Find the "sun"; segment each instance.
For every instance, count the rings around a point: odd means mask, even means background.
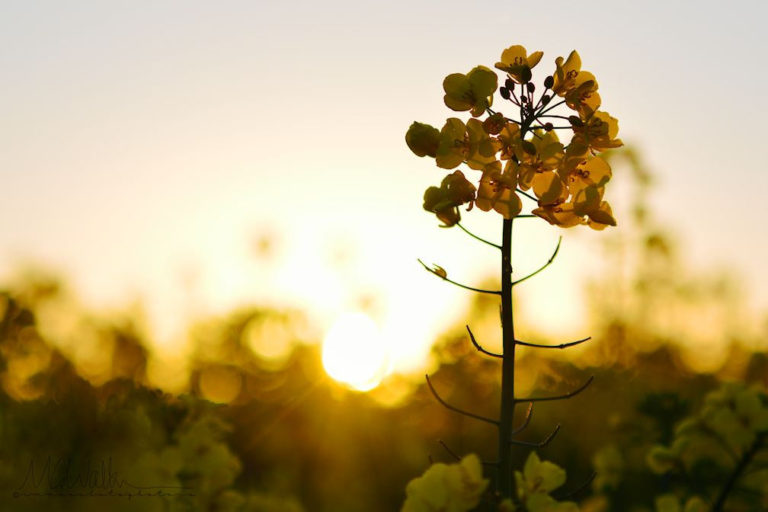
[[[345,313],[339,317],[324,338],[322,352],[322,361],[326,372],[334,379],[358,391],[367,391],[376,387],[388,372],[390,367],[388,349],[376,324],[369,316],[363,313]]]

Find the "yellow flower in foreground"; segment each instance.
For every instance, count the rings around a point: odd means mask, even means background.
[[[500,159],[504,160],[508,160],[517,154],[517,148],[521,143],[520,130],[517,124],[510,122],[508,122],[502,129],[497,138],[500,146]]]
[[[536,452],[531,452],[525,464],[522,472],[516,472],[516,477],[518,489],[518,493],[522,496],[528,496],[539,493],[548,493],[558,488],[564,484],[566,479],[566,474],[564,470],[555,464],[548,461],[541,461]]]
[[[554,93],[560,96],[564,96],[565,94],[576,86],[576,81],[581,71],[581,60],[579,55],[574,49],[564,62],[562,57],[556,57],[556,70],[553,76],[554,82],[552,89]]]
[[[459,463],[447,465],[442,463],[433,464],[422,476],[410,481],[406,488],[406,500],[400,512],[466,512],[477,506],[483,493],[489,484],[489,480],[482,478],[482,467],[477,455],[471,454],[462,459]]]
[[[534,209],[531,213],[542,218],[551,224],[564,228],[573,227],[584,223],[582,216],[574,214],[574,205],[571,203],[558,203],[550,205],[544,205]]]
[[[599,231],[604,229],[609,226],[616,226],[617,224],[612,212],[612,209],[610,205],[607,201],[601,201],[597,208],[587,212],[588,219],[587,223],[591,228]]]
[[[499,213],[506,219],[510,219],[519,214],[522,209],[522,202],[515,192],[516,184],[516,172],[514,162],[510,161],[507,166],[506,170],[502,172],[497,169],[490,169],[485,171],[480,181],[477,196],[475,203],[480,210],[485,211],[493,210]]]
[[[516,156],[520,164],[519,169],[518,181],[521,189],[527,190],[531,187],[534,177],[538,173],[554,170],[560,163],[563,157],[563,146],[560,142],[557,135],[554,131],[544,133],[537,129],[534,138],[530,141],[525,141],[520,143],[516,148]]]
[[[587,223],[594,229],[601,230],[608,226],[615,226],[616,222],[613,216],[611,207],[607,202],[602,200],[605,189],[593,184],[590,184],[578,190],[573,196],[573,210],[575,214],[581,217],[586,216],[588,217]]]
[[[593,185],[602,190],[613,175],[610,166],[603,158],[596,156],[583,161],[577,165],[569,174],[567,180],[568,186],[570,191],[574,196],[587,187]]]
[[[435,157],[438,148],[440,144],[440,132],[435,128],[427,124],[417,122],[413,122],[406,133],[406,143],[413,153],[420,157],[426,156]]]
[[[581,126],[573,126],[574,135],[570,146],[582,149],[585,155],[588,150],[600,152],[610,149],[619,147],[624,144],[621,140],[616,138],[619,130],[618,124],[618,120],[612,117],[607,112],[597,111],[592,114]]]
[[[522,472],[515,472],[517,484],[518,496],[525,505],[528,512],[579,512],[576,504],[572,502],[558,502],[548,494],[565,483],[566,475],[564,470],[558,466],[548,461],[541,461],[536,453],[532,452],[527,459]]]
[[[557,57],[555,73],[544,80],[544,90],[536,101],[536,88],[530,81],[533,68],[540,62],[543,53],[538,51],[529,55],[523,46],[515,45],[505,49],[495,66],[509,75],[500,95],[520,109],[512,118],[489,109],[499,80],[494,71],[479,65],[466,74],[450,74],[443,82],[445,105],[456,111],[469,111],[472,117],[467,120],[448,118],[441,130],[426,124],[413,122],[405,136],[408,147],[417,155],[434,157],[437,167],[453,170],[462,165],[482,173],[479,182],[469,183],[462,173],[449,175],[456,185],[449,190],[445,182],[439,187],[429,187],[424,196],[424,208],[434,213],[448,226],[454,226],[460,219],[459,206],[465,203],[484,211],[494,210],[507,219],[520,215],[523,205],[518,194],[527,195],[539,203],[532,213],[559,227],[586,225],[598,230],[617,225],[610,204],[603,200],[606,184],[611,179],[611,169],[605,161],[596,157],[599,152],[623,146],[618,136],[618,121],[599,109],[602,104],[594,74],[581,69],[581,58],[574,49],[566,58]],[[575,111],[568,115],[548,114],[563,103]],[[572,129],[570,141],[560,141],[557,129]],[[571,126],[556,126],[549,118],[567,120]],[[548,106],[554,95],[559,95],[564,101]],[[513,83],[526,85],[513,95]]]
[[[598,85],[596,80],[591,73],[582,71],[578,73],[577,77],[573,80],[573,87],[565,93],[565,100],[567,105],[572,109],[577,111],[581,118],[587,118],[598,109],[601,103],[600,95],[597,93]]]
[[[460,215],[458,207],[466,203],[470,203],[470,210],[475,196],[475,186],[467,180],[462,172],[458,170],[448,175],[442,181],[440,187],[429,187],[424,194],[424,199],[423,208],[428,211],[435,213],[438,218],[443,222],[446,227],[454,226],[460,219]]]
[[[531,70],[538,64],[544,54],[540,51],[535,51],[529,57],[525,48],[519,45],[515,45],[504,50],[501,56],[501,61],[495,64],[496,68],[506,72],[516,83],[526,83],[531,80],[532,74]]]
[[[486,130],[482,122],[476,119],[469,119],[466,125],[467,131],[467,141],[466,162],[469,167],[476,170],[483,170],[488,166],[496,161],[496,154],[500,148],[500,144],[497,139],[491,137]]]
[[[539,200],[539,205],[549,205],[558,203],[564,201],[568,195],[568,190],[559,175],[551,170],[546,172],[538,173],[533,177],[532,185],[534,193]]]
[[[465,160],[467,151],[465,142],[466,128],[465,124],[458,118],[448,118],[440,133],[438,147],[436,151],[436,164],[440,167],[446,169],[451,169],[457,167]]]
[[[471,111],[471,115],[475,117],[482,115],[489,106],[491,106],[493,93],[496,91],[498,78],[495,72],[484,66],[477,66],[466,75],[459,73],[448,75],[443,82],[443,87],[445,92],[444,101],[449,108],[455,111]]]

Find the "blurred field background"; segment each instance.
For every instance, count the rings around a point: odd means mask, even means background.
[[[593,387],[569,403],[545,404],[536,410],[529,437],[539,440],[560,422],[563,431],[541,454],[567,468],[571,489],[597,468],[598,477],[581,499],[612,510],[652,510],[652,495],[666,484],[645,471],[645,453],[655,442],[668,442],[673,426],[724,379],[768,384],[768,249],[763,221],[768,178],[757,152],[762,143],[766,46],[760,23],[767,13],[762,3],[698,3],[696,10],[660,1],[620,13],[608,2],[543,6],[493,2],[366,5],[352,2],[265,4],[232,2],[223,7],[203,2],[111,3],[4,2],[0,7],[0,112],[0,168],[5,194],[0,206],[0,486],[2,510],[187,510],[342,511],[399,509],[406,483],[434,461],[451,460],[440,439],[456,452],[494,455],[493,431],[441,408],[427,391],[422,376],[430,372],[443,397],[493,415],[498,402],[498,364],[475,353],[463,327],[468,323],[488,350],[499,349],[498,305],[441,282],[422,270],[416,258],[442,265],[463,282],[491,285],[497,277],[495,255],[456,229],[441,230],[421,206],[421,194],[443,175],[410,153],[402,137],[413,119],[439,124],[446,116],[440,84],[446,74],[493,62],[511,43],[545,51],[542,69],[575,47],[600,83],[604,108],[619,119],[626,148],[611,155],[616,185],[611,193],[620,226],[605,233],[564,232],[563,248],[552,267],[521,287],[516,298],[517,336],[530,342],[559,343],[593,335],[593,341],[562,354],[521,353],[518,382],[522,393],[564,390],[595,374]],[[48,457],[71,459],[75,473],[110,459],[122,478],[137,485],[184,486],[195,495],[172,498],[12,497],[33,461],[42,466]],[[560,231],[534,220],[515,232],[514,269],[524,275],[548,259]],[[466,225],[488,239],[500,236],[499,219],[466,215]]]

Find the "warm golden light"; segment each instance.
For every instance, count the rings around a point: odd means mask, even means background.
[[[362,313],[346,313],[339,318],[326,335],[323,343],[322,358],[323,365],[326,371],[332,378],[349,386],[359,391],[367,391],[376,387],[389,370],[389,354],[377,325],[370,317]]]

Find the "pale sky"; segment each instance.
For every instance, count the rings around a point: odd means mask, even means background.
[[[456,253],[466,241],[461,234],[437,229],[436,219],[421,210],[421,193],[444,176],[431,162],[413,156],[404,143],[404,132],[414,119],[439,126],[453,113],[442,105],[442,79],[448,74],[495,63],[503,49],[515,43],[544,52],[539,79],[552,69],[554,58],[578,49],[585,68],[597,75],[604,109],[619,119],[622,139],[638,147],[661,181],[654,200],[657,215],[678,233],[693,264],[705,268],[728,266],[741,274],[756,312],[768,311],[768,247],[765,228],[768,169],[759,149],[765,145],[762,115],[768,114],[768,39],[764,27],[768,6],[765,2],[401,2],[307,2],[99,1],[43,2],[6,0],[0,4],[0,174],[4,193],[0,208],[0,267],[6,272],[28,259],[62,271],[90,306],[112,308],[138,298],[145,302],[160,343],[170,343],[193,314],[261,301],[308,307],[325,324],[370,294],[380,295],[379,321],[386,334],[410,351],[462,313],[464,292],[448,288],[418,267],[416,257],[442,264],[458,279],[469,282],[496,271],[497,260],[482,247]],[[575,305],[559,324],[544,320],[539,327],[557,334],[576,328],[579,337],[580,265],[598,239],[595,234],[569,235],[557,264],[529,291],[531,304],[545,304],[554,285]],[[519,252],[520,268],[533,268],[548,257],[559,232],[543,222],[523,235],[532,249]],[[265,230],[277,236],[277,261],[269,264],[253,260],[253,234]],[[500,218],[469,216],[467,222],[489,237],[500,230]],[[332,265],[338,245],[348,247],[343,264]]]

